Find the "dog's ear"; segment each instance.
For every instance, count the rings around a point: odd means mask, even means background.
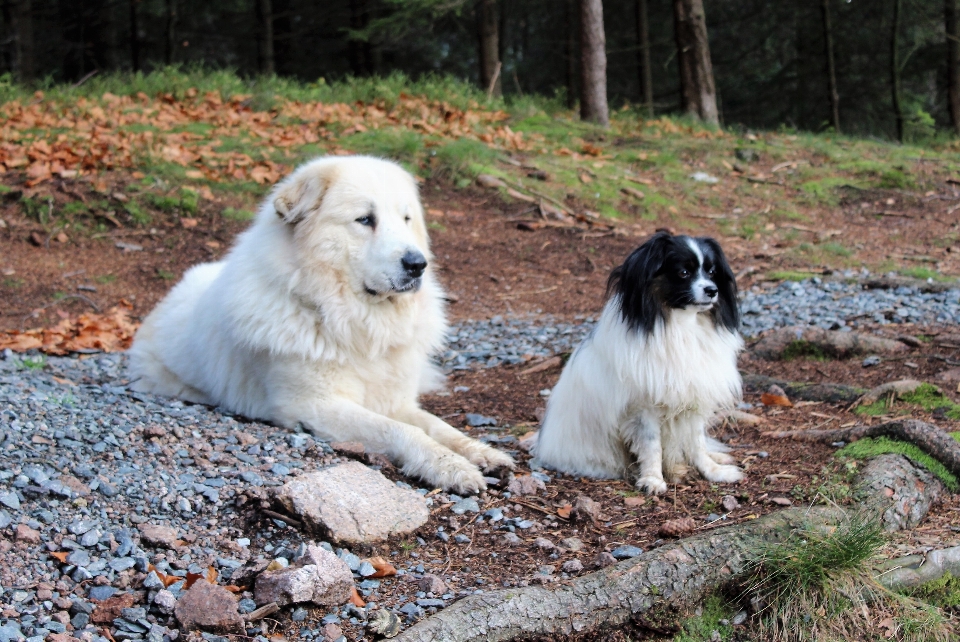
[[[276,214],[286,223],[293,225],[303,219],[307,213],[319,207],[325,192],[334,179],[336,168],[333,164],[324,164],[317,167],[307,166],[297,171],[278,185],[273,193],[273,204]]]
[[[718,289],[718,303],[711,312],[717,325],[731,331],[739,330],[741,315],[737,293],[737,287],[734,274],[718,242],[712,238],[704,237],[699,240],[709,247],[713,254],[716,270],[713,280]]]
[[[661,294],[658,290],[658,275],[662,269],[669,249],[675,242],[670,233],[660,232],[652,237],[629,255],[622,265],[614,269],[608,280],[607,293],[618,297],[620,310],[623,321],[632,329],[649,333],[653,331],[657,323],[665,320],[666,316]]]

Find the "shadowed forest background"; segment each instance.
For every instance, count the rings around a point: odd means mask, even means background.
[[[33,81],[39,85],[77,81],[94,71],[148,71],[170,63],[232,69],[245,76],[274,73],[306,82],[327,82],[399,71],[415,78],[427,73],[448,74],[485,86],[483,43],[493,31],[496,56],[503,65],[495,84],[508,99],[527,94],[548,95],[571,105],[580,93],[580,3],[571,0],[348,0],[81,0],[2,0],[3,67],[6,81]],[[897,113],[902,114],[902,139],[921,143],[956,127],[950,116],[950,58],[956,59],[956,0],[741,0],[703,0],[720,125],[822,131],[832,126],[826,36],[832,39],[839,124],[843,133],[898,139]],[[645,103],[642,22],[645,13],[649,38],[649,74],[653,109],[657,115],[682,112],[675,10],[682,0],[605,0],[603,8],[609,108]]]

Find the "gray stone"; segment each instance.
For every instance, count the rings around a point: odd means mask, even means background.
[[[0,626],[0,642],[11,642],[25,638],[18,625],[12,623],[4,626]]]
[[[444,581],[438,576],[431,574],[425,574],[416,581],[416,585],[420,591],[427,593],[431,593],[435,595],[441,595],[447,592],[448,588]]]
[[[322,606],[339,606],[348,600],[354,585],[352,573],[344,561],[320,546],[309,544],[305,554],[292,565],[284,569],[262,572],[256,581],[255,592],[255,601],[261,605],[275,602],[280,606],[309,602]]]
[[[643,550],[635,546],[626,545],[615,548],[611,553],[615,559],[625,559],[638,556],[642,554]]]
[[[223,587],[209,583],[202,579],[197,581],[178,599],[174,609],[175,616],[185,630],[201,629],[222,632],[243,631],[243,620],[237,609],[237,601],[234,595]]]
[[[13,491],[10,491],[5,493],[0,494],[0,503],[15,511],[20,509],[20,502],[17,493]]]
[[[372,543],[408,534],[423,525],[430,517],[425,498],[412,490],[399,488],[380,473],[354,461],[348,461],[316,472],[303,475],[287,483],[277,491],[276,498],[287,511],[302,518],[310,529],[327,533],[332,540],[354,544]]]
[[[118,589],[111,586],[94,586],[89,589],[88,594],[88,599],[100,601],[108,599],[118,592]]]
[[[566,573],[574,574],[575,573],[579,573],[583,571],[584,567],[581,561],[576,559],[565,562],[561,567],[561,570]]]
[[[468,425],[472,427],[493,426],[497,426],[497,418],[489,417],[479,414],[471,413],[467,413],[466,418]]]
[[[176,597],[170,591],[163,589],[157,592],[153,599],[153,603],[158,610],[162,613],[168,615],[174,612],[177,601]]]
[[[578,552],[582,549],[584,545],[582,541],[578,538],[575,537],[565,538],[566,539],[561,540],[560,545],[569,550],[574,552]]]
[[[508,491],[517,496],[532,495],[536,495],[540,490],[545,490],[545,485],[542,480],[532,475],[524,475],[516,477],[510,481],[507,487]]]
[[[143,581],[142,586],[148,589],[164,588],[164,583],[155,572],[151,571],[151,572],[147,574]]]
[[[480,509],[477,498],[473,497],[468,497],[460,500],[453,505],[450,509],[454,514],[461,515],[465,514],[466,512],[479,513]]]
[[[519,545],[523,543],[522,539],[514,533],[510,532],[503,535],[503,540],[507,545],[514,546]]]

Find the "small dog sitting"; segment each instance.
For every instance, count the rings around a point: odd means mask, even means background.
[[[735,278],[717,241],[659,232],[633,252],[609,277],[607,291],[609,297],[596,328],[573,353],[551,395],[534,453],[545,466],[567,473],[602,478],[637,476],[636,487],[653,495],[667,491],[666,479],[676,484],[691,465],[706,479],[713,482],[738,482],[744,476],[720,443],[706,436],[706,423],[717,410],[732,406],[741,398],[741,382],[736,359],[744,344],[738,332],[740,319]]]

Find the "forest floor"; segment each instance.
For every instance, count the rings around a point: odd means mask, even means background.
[[[953,282],[960,273],[960,161],[955,153],[824,135],[761,132],[736,134],[706,130],[668,119],[644,122],[631,112],[616,113],[610,132],[581,124],[565,112],[549,112],[531,103],[505,109],[483,106],[473,98],[446,98],[386,92],[315,104],[303,96],[234,96],[191,91],[189,77],[172,90],[124,97],[117,87],[86,88],[84,96],[26,97],[0,107],[8,118],[0,128],[0,301],[0,330],[21,331],[129,302],[135,318],[145,316],[191,265],[223,257],[272,182],[302,159],[321,153],[374,153],[398,159],[422,178],[422,194],[442,282],[450,295],[449,315],[453,321],[508,315],[580,319],[601,309],[607,275],[631,250],[657,229],[715,237],[722,243],[742,289],[845,271],[899,274],[922,280]],[[729,524],[793,504],[848,497],[853,463],[834,457],[835,448],[769,439],[765,431],[876,421],[844,406],[805,402],[790,408],[765,407],[747,394],[762,422],[756,427],[726,427],[720,433],[748,474],[734,489],[696,480],[672,488],[666,497],[641,500],[628,482],[555,479],[536,497],[497,502],[539,525],[514,548],[441,506],[421,532],[425,546],[390,541],[381,548],[398,567],[436,559],[435,572],[459,586],[499,586],[552,581],[540,568],[579,558],[589,571],[600,553],[625,544],[646,548],[656,545],[664,520],[691,516],[704,528],[725,495],[734,494],[741,506],[718,523]],[[555,384],[560,366],[526,375],[523,365],[453,372],[448,381],[455,394],[427,396],[423,406],[473,435],[483,430],[465,426],[465,412],[492,416],[517,436],[536,428],[544,399],[538,392]],[[740,369],[791,381],[834,382],[866,387],[907,377],[943,385],[944,362],[923,355],[957,359],[957,345],[931,342],[877,368],[864,369],[858,360],[765,362],[744,354]],[[957,545],[958,495],[946,495],[921,527],[891,538],[887,553],[897,555]],[[589,525],[571,523],[556,512],[583,493],[601,503],[603,519]],[[882,334],[922,336],[924,342],[958,328],[902,325],[871,328]],[[585,548],[553,558],[532,543],[535,536],[558,541],[577,536]],[[400,578],[382,582],[376,601],[386,607],[413,590]],[[301,624],[278,616],[279,632],[291,637],[302,627],[319,628],[320,609]],[[469,546],[446,544],[434,535],[439,525],[469,536]],[[931,420],[930,412],[904,405],[895,411]],[[939,415],[933,421],[949,430],[960,430],[960,422]],[[943,389],[949,398],[960,401],[954,382]],[[528,473],[525,454],[517,474]]]

